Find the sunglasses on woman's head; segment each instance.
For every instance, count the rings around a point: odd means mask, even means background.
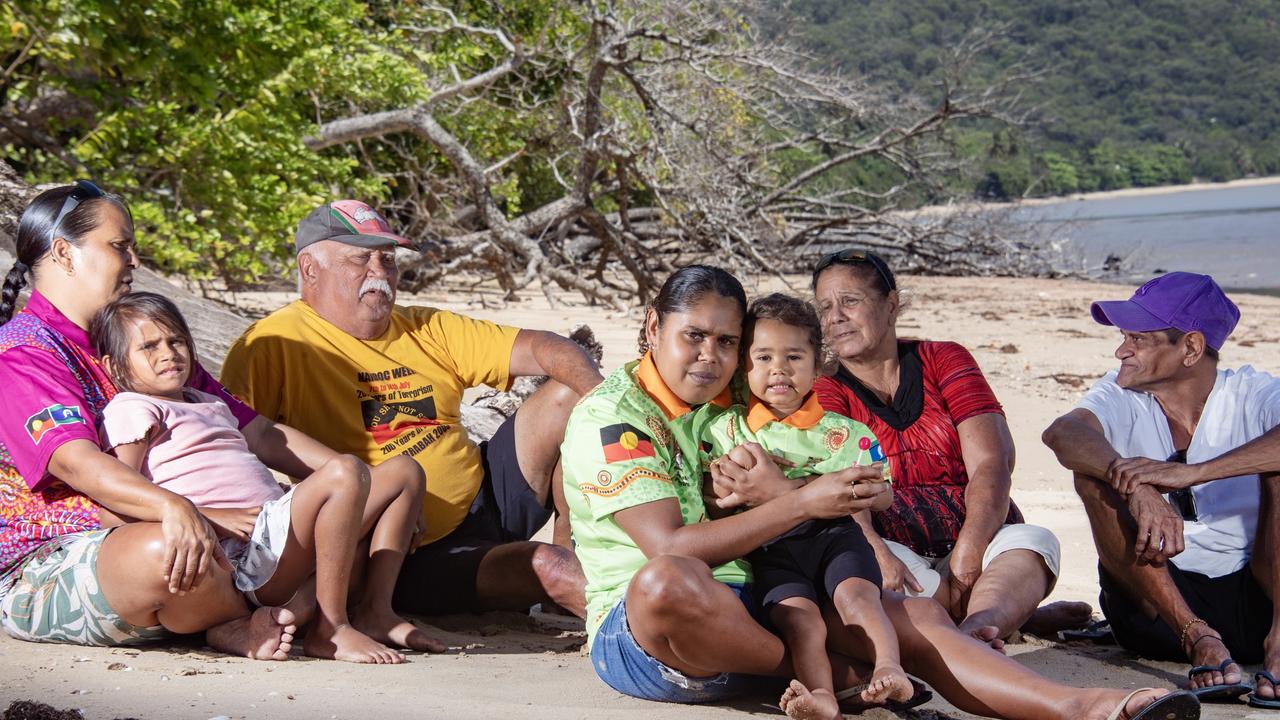
[[[74,189],[65,198],[61,208],[52,225],[50,233],[52,238],[57,237],[57,232],[64,218],[82,202],[93,198],[100,197],[105,194],[96,184],[87,180],[76,180]]]
[[[854,265],[859,264],[869,264],[877,273],[889,291],[896,290],[896,282],[893,274],[884,260],[874,253],[857,249],[850,248],[826,255],[815,266],[813,272],[813,279],[815,284],[819,274],[834,264]]]

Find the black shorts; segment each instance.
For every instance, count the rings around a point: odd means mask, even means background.
[[[766,610],[785,599],[804,596],[820,606],[832,597],[837,586],[848,578],[862,578],[881,588],[882,576],[873,551],[860,527],[851,519],[817,522],[799,532],[788,533],[748,555],[753,570],[755,591]]]
[[[455,530],[448,535],[420,548],[407,556],[396,585],[393,601],[396,610],[410,614],[431,615],[477,611],[476,584],[479,566],[487,553],[498,545],[528,540],[544,526],[552,514],[552,498],[550,492],[545,503],[539,502],[519,468],[515,442],[515,416],[502,424],[491,439],[480,445],[484,477],[467,515]]]
[[[1171,562],[1165,564],[1176,586],[1193,613],[1219,632],[1232,658],[1241,663],[1257,663],[1263,660],[1263,642],[1271,627],[1273,606],[1247,566],[1233,573],[1215,578],[1194,572],[1180,570]],[[1171,628],[1163,619],[1146,617],[1139,603],[1133,601],[1118,582],[1099,566],[1100,605],[1120,646],[1147,658],[1180,662],[1190,661],[1180,643],[1179,628]]]

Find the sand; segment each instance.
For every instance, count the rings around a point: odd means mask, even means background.
[[[541,720],[583,718],[706,719],[744,715],[779,716],[773,694],[762,694],[725,705],[690,707],[643,702],[621,696],[597,681],[582,650],[581,622],[537,614],[494,613],[428,619],[452,649],[439,657],[413,654],[405,665],[373,667],[298,658],[279,664],[217,656],[198,640],[147,649],[106,649],[22,643],[0,635],[0,709],[19,698],[39,699],[60,708],[81,708],[87,718],[323,718],[529,718]],[[1083,511],[1072,492],[1070,480],[1038,438],[1050,420],[1070,408],[1092,380],[1113,366],[1117,331],[1094,324],[1087,315],[1090,300],[1127,298],[1128,288],[1086,282],[1006,279],[903,278],[912,299],[899,324],[900,335],[961,341],[972,350],[1005,407],[1018,452],[1013,496],[1029,520],[1055,530],[1063,544],[1063,574],[1050,599],[1084,600],[1096,605],[1096,560]],[[443,306],[525,327],[566,331],[577,322],[589,322],[605,345],[606,371],[633,357],[638,316],[625,317],[570,301],[552,309],[541,293],[529,292],[516,303],[501,304],[493,292],[450,303],[463,295],[438,292],[403,300]],[[1145,662],[1115,649],[1031,639],[1009,647],[1018,661],[1068,685],[1117,687],[1172,686],[1183,681],[1185,665]],[[1280,370],[1280,298],[1239,295],[1243,321],[1222,352],[1226,368],[1247,364],[1270,371]],[[1205,718],[1269,718],[1270,713],[1241,706],[1206,706]],[[937,698],[915,718],[971,718]],[[238,297],[239,302],[274,308],[292,297],[282,293]],[[772,278],[751,291],[783,288]],[[863,715],[875,719],[892,717],[881,710]]]

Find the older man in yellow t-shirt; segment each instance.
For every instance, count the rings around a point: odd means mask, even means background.
[[[508,327],[428,307],[396,306],[396,247],[413,245],[393,232],[378,212],[356,200],[341,200],[322,205],[300,222],[295,240],[302,298],[256,322],[232,345],[222,369],[222,383],[264,416],[292,425],[338,451],[355,455],[374,465],[401,454],[414,458],[426,475],[425,544],[407,558],[396,589],[395,606],[406,613],[433,614],[469,610],[526,608],[534,602],[552,601],[581,616],[584,610],[583,575],[574,554],[565,547],[528,541],[550,518],[564,428],[573,405],[602,379],[597,367],[579,346],[553,333]],[[545,375],[551,377],[489,441],[476,445],[459,422],[463,390],[479,385],[507,389],[515,377]]]

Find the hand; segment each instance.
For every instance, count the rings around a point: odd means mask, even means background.
[[[164,573],[170,593],[183,594],[199,585],[206,575],[212,564],[219,561],[220,548],[214,530],[190,501],[174,494],[171,501],[163,508],[160,520],[165,552]]]
[[[921,593],[925,590],[903,561],[899,558],[882,543],[875,549],[875,555],[882,574],[883,589],[898,592],[904,592],[908,589],[917,594]]]
[[[1198,465],[1158,461],[1145,458],[1118,458],[1110,463],[1107,472],[1107,480],[1112,487],[1123,496],[1130,496],[1140,484],[1153,486],[1164,492],[1190,487],[1200,482]]]
[[[956,616],[962,619],[967,614],[966,610],[971,592],[981,574],[982,551],[972,550],[970,546],[958,542],[953,550],[948,564],[947,581],[947,601],[943,604]]]
[[[414,532],[409,546],[408,553],[411,554],[417,550],[421,544],[427,533],[428,527],[424,508],[418,515]]]
[[[1136,522],[1135,553],[1139,561],[1159,566],[1184,550],[1183,521],[1179,514],[1156,489],[1148,485],[1139,485],[1128,498],[1128,508]]]
[[[258,506],[246,508],[199,508],[200,512],[213,528],[219,538],[234,538],[247,542],[251,536],[262,507]]]
[[[712,463],[710,467],[715,493],[719,498],[715,504],[722,509],[730,509],[741,506],[758,506],[793,489],[795,484],[787,480],[777,465],[759,444],[753,443],[743,443]]]
[[[800,489],[806,515],[815,519],[833,519],[871,508],[888,489],[878,468],[871,466],[857,466],[845,470],[821,475]]]

